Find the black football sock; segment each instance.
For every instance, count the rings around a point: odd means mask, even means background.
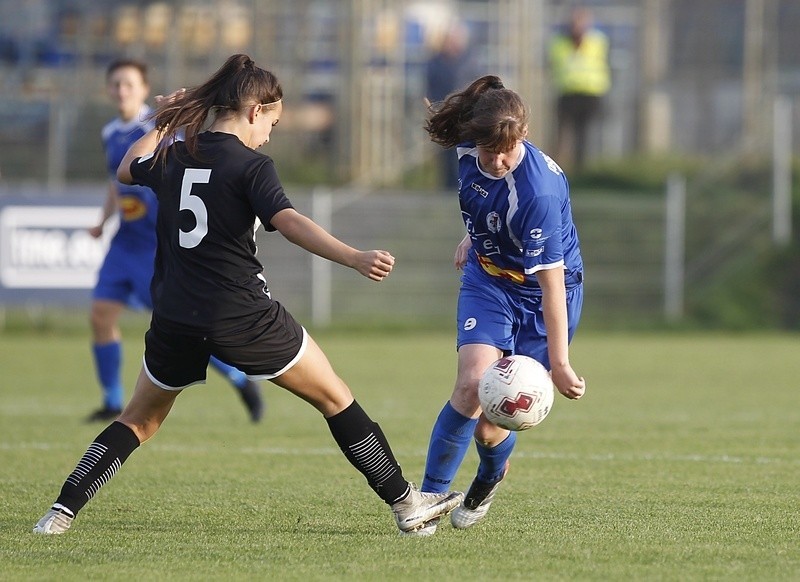
[[[390,505],[402,499],[407,495],[409,487],[385,437],[378,424],[372,421],[355,400],[351,405],[341,412],[326,419],[333,436],[342,451],[353,466],[366,477],[369,485],[381,499]]]
[[[134,432],[125,424],[115,421],[96,437],[73,471],[68,477],[63,485],[59,496],[54,506],[74,515],[78,513],[83,507],[112,476],[118,471],[122,464],[137,447],[141,444]]]

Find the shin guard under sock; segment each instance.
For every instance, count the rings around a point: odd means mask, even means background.
[[[365,476],[370,487],[389,505],[404,498],[408,490],[408,485],[383,433],[378,425],[371,420],[355,400],[349,407],[337,414],[326,419],[332,434],[343,453],[354,467]]]
[[[122,464],[139,445],[139,441],[134,432],[127,426],[119,422],[114,422],[101,432],[95,439],[63,485],[56,504],[67,510],[75,516],[83,507],[112,476],[118,471]]]
[[[427,492],[443,492],[448,490],[472,441],[477,419],[466,417],[456,411],[448,401],[443,408],[438,417],[432,431],[421,490]]]
[[[505,470],[505,466],[513,450],[516,440],[516,432],[510,432],[509,436],[495,447],[486,447],[476,442],[476,446],[480,461],[476,478],[480,481],[487,483],[493,483],[502,479]]]

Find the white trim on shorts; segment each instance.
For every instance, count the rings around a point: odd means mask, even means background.
[[[169,391],[179,391],[189,387],[196,384],[205,384],[207,379],[203,379],[195,381],[183,386],[177,387],[170,386],[162,382],[155,378],[148,368],[144,356],[143,357],[143,368],[146,374],[151,381],[157,386],[162,389]]]
[[[286,365],[282,369],[275,373],[269,374],[252,375],[248,374],[246,375],[248,379],[254,381],[271,380],[283,374],[295,365],[303,356],[306,350],[308,342],[308,334],[305,328],[301,326],[303,332],[303,336],[300,348],[294,358]]]

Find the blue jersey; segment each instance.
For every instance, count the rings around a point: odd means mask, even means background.
[[[465,277],[482,271],[499,284],[514,290],[538,294],[540,290],[535,273],[541,270],[564,266],[566,287],[572,288],[581,283],[583,266],[577,233],[572,217],[568,183],[563,171],[552,159],[525,140],[522,155],[516,167],[500,178],[496,178],[479,168],[477,147],[472,142],[458,145],[460,187],[459,196],[463,220],[473,243],[465,269]]]
[[[122,159],[132,144],[153,128],[153,122],[147,119],[151,111],[146,105],[133,120],[126,122],[117,118],[107,124],[102,130],[102,139],[105,150],[108,170],[117,187],[119,194],[119,210],[120,220],[119,229],[111,244],[135,252],[151,252],[154,256],[156,247],[156,233],[155,228],[157,212],[157,200],[153,191],[147,187],[126,185],[116,181],[116,171]]]

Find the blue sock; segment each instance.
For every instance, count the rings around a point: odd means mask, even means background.
[[[227,377],[230,382],[238,389],[242,389],[247,383],[247,378],[245,374],[236,368],[224,363],[212,355],[209,362],[213,367],[223,375]]]
[[[448,401],[440,413],[433,427],[421,490],[427,492],[443,492],[448,490],[468,449],[473,436],[477,420],[464,416],[455,410]]]
[[[476,442],[476,446],[480,461],[477,474],[477,479],[483,482],[492,483],[499,481],[502,477],[504,472],[506,463],[510,457],[516,441],[516,432],[510,432],[509,436],[503,441],[494,447],[490,448],[484,446]]]
[[[106,344],[93,344],[93,351],[98,378],[104,394],[104,406],[110,409],[121,410],[123,406],[124,392],[121,380],[121,367],[122,349],[121,342],[117,341]]]

